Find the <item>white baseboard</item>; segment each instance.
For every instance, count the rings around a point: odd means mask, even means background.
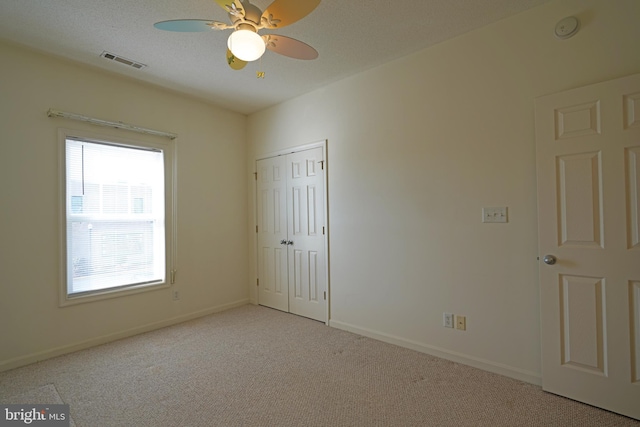
[[[541,377],[538,373],[517,368],[468,355],[429,345],[353,325],[347,323],[334,320],[330,320],[329,326],[385,342],[414,350],[434,356],[480,369],[508,377],[537,385],[541,385]]]
[[[115,333],[109,334],[72,344],[54,348],[3,361],[0,361],[0,372],[12,369],[65,354],[85,349],[110,342],[184,322],[208,315],[249,304],[249,299],[243,299],[238,301],[179,316],[148,324]]]

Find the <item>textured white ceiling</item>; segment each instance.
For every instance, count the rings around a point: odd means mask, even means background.
[[[212,0],[0,0],[0,38],[196,96],[214,104],[242,113],[249,114],[364,70],[403,56],[544,3],[551,0],[406,0],[399,2],[376,0],[325,0],[307,17],[277,31],[262,30],[260,34],[277,33],[304,41],[319,50],[319,58],[311,61],[295,60],[267,51],[261,60],[249,64],[242,71],[233,71],[225,64],[226,42],[229,32],[177,33],[156,30],[152,24],[161,20],[196,18],[228,22],[226,13]],[[137,70],[99,57],[104,50],[147,65],[143,70]],[[252,0],[263,11],[273,0]],[[256,79],[258,69],[266,72],[264,79]]]

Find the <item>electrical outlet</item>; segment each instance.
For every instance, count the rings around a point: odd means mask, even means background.
[[[180,295],[178,290],[173,290],[172,297],[174,301],[180,300]]]
[[[453,328],[454,326],[454,315],[451,313],[445,313],[447,312],[443,313],[443,326],[449,328]]]
[[[466,330],[466,317],[464,316],[457,315],[456,318],[456,323],[455,325],[456,329],[461,330]]]

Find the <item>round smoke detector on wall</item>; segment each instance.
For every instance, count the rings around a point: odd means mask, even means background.
[[[555,28],[555,34],[557,38],[562,39],[566,39],[571,37],[577,33],[579,28],[579,22],[576,17],[570,16],[572,17],[567,17],[558,22]]]

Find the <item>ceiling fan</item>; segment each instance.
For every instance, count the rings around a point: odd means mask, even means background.
[[[228,24],[214,20],[188,19],[168,20],[155,23],[154,27],[161,30],[180,32],[201,32],[199,31],[234,29],[228,40],[226,57],[228,65],[235,70],[239,70],[245,67],[247,63],[259,59],[267,49],[282,55],[297,59],[310,60],[318,57],[318,52],[312,47],[303,42],[292,38],[274,34],[259,35],[258,31],[262,29],[278,29],[291,24],[301,19],[313,11],[321,0],[274,0],[263,12],[247,0],[215,0],[215,2],[227,12],[232,24]]]

